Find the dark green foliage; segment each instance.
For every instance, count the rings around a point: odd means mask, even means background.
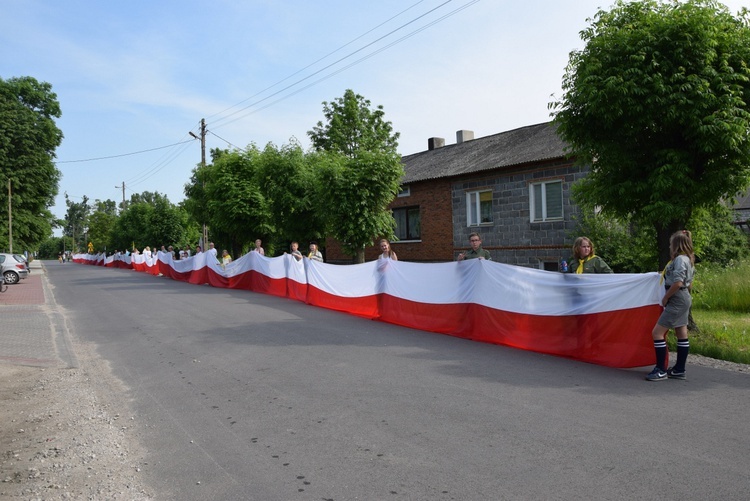
[[[0,79],[0,212],[7,222],[8,194],[8,180],[11,180],[14,251],[34,249],[50,236],[54,219],[49,209],[54,203],[54,199],[57,194],[60,174],[53,161],[56,149],[61,143],[63,135],[53,119],[61,117],[60,106],[50,84],[38,81],[31,77]],[[8,225],[0,225],[0,248],[7,248],[9,243]]]
[[[302,241],[301,248],[306,249],[306,242],[321,238],[324,221],[324,207],[316,204],[316,170],[319,155],[305,153],[297,142],[278,148],[268,144],[260,156],[257,174],[260,189],[265,195],[273,224],[273,230],[266,249],[268,255],[269,248],[285,250],[293,240]]]
[[[111,251],[113,248],[113,241],[114,231],[117,219],[117,206],[116,202],[109,200],[104,201],[96,200],[91,207],[92,211],[88,218],[88,242],[91,242],[96,253],[104,250]]]
[[[723,5],[710,0],[691,0],[684,2],[660,2],[649,0],[628,3],[618,0],[609,11],[600,10],[581,35],[586,44],[585,49],[573,52],[564,78],[562,99],[550,105],[563,138],[570,144],[570,151],[579,161],[592,166],[590,174],[575,188],[577,193],[601,207],[603,213],[654,227],[657,234],[660,265],[668,260],[668,239],[672,232],[686,227],[694,208],[713,206],[722,199],[744,190],[750,179],[750,67],[750,32],[746,13],[734,18]]]
[[[91,209],[88,203],[88,197],[84,195],[81,202],[73,202],[65,192],[65,197],[67,209],[63,229],[63,235],[71,238],[73,243],[73,252],[84,252],[86,248],[85,236],[89,222],[88,220]]]
[[[306,154],[298,143],[294,143],[278,148],[270,143],[261,151],[254,144],[242,151],[213,150],[212,163],[195,169],[191,181],[185,188],[186,197],[185,206],[196,221],[205,221],[209,229],[209,238],[220,249],[228,248],[233,256],[237,257],[253,248],[255,239],[261,238],[267,256],[279,254],[288,248],[289,243],[294,240],[302,242],[301,247],[305,249],[307,240],[321,238],[324,210],[316,201],[317,168],[320,155],[314,153]]]
[[[742,260],[750,257],[750,248],[747,235],[738,228],[732,224],[732,217],[731,210],[724,204],[718,204],[710,208],[702,208],[695,211],[687,227],[692,231],[695,251],[700,260],[707,263],[713,263],[725,266],[734,261]]]
[[[195,246],[198,240],[197,233],[193,241],[186,238],[191,225],[186,212],[181,207],[173,205],[166,196],[158,193],[143,192],[132,196],[126,210],[122,211],[116,221],[112,235],[111,246],[106,249],[131,250],[133,246],[141,251],[146,246],[158,249],[163,245],[172,245],[181,246],[188,244]]]
[[[62,246],[61,237],[50,237],[41,243],[38,250],[37,257],[39,259],[55,259],[62,251]]]
[[[318,188],[321,206],[325,206],[326,232],[341,243],[344,250],[356,257],[357,262],[364,262],[364,246],[371,245],[377,236],[393,237],[395,222],[387,206],[397,194],[403,173],[400,156],[397,151],[399,133],[393,131],[391,123],[385,120],[382,105],[372,110],[370,101],[348,89],[343,96],[330,103],[323,102],[326,123],[320,122],[308,133],[316,150],[326,154],[320,161]]]
[[[576,232],[568,237],[571,242],[579,235],[586,236],[594,242],[597,255],[603,258],[616,273],[640,273],[659,270],[663,268],[658,266],[656,239],[654,228],[601,215],[595,215],[591,209],[585,209],[577,222]],[[720,203],[708,209],[696,209],[685,227],[692,232],[695,253],[699,261],[723,266],[750,257],[750,247],[747,235],[731,223],[731,212],[724,204]]]
[[[398,146],[399,132],[393,132],[391,123],[384,120],[384,113],[382,105],[371,109],[371,102],[360,95],[354,93],[351,89],[347,89],[343,97],[338,98],[330,103],[323,102],[326,123],[319,121],[315,127],[308,133],[316,150],[340,154],[350,158],[356,158],[360,152],[395,154]]]
[[[265,194],[261,191],[258,179],[261,152],[253,145],[242,151],[229,151],[215,150],[211,152],[213,162],[202,168],[198,166],[194,171],[190,183],[185,186],[186,199],[185,206],[188,212],[196,221],[207,224],[209,229],[209,240],[216,240],[219,247],[231,247],[235,257],[239,254],[238,250],[247,250],[257,237],[266,240],[266,235],[271,234],[273,230],[269,207]]]
[[[576,233],[570,236],[571,243],[577,236],[586,236],[594,242],[595,254],[603,258],[615,273],[644,273],[658,270],[658,261],[655,234],[653,228],[649,226],[641,226],[628,222],[623,222],[616,219],[594,214],[590,211],[586,211],[586,215],[579,216]]]

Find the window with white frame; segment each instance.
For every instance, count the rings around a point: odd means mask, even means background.
[[[476,191],[467,193],[467,226],[476,226],[482,224],[492,223],[492,192],[490,189],[485,191]]]
[[[530,184],[530,216],[531,222],[539,222],[562,219],[563,215],[562,181],[557,180]]]
[[[408,185],[402,185],[399,189],[399,191],[397,195],[397,197],[406,197],[410,196],[410,186]]]
[[[410,240],[421,240],[421,230],[420,211],[419,207],[406,207],[404,208],[397,208],[393,209],[393,214],[396,224],[395,234],[399,241]]]

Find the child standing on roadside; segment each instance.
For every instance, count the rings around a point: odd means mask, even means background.
[[[670,239],[670,252],[671,260],[666,266],[664,272],[664,283],[666,292],[661,302],[665,309],[653,329],[652,334],[656,357],[656,367],[645,377],[649,381],[657,381],[669,378],[682,380],[686,379],[685,366],[689,350],[688,332],[687,328],[689,313],[692,302],[690,291],[695,271],[694,265],[695,261],[691,233],[685,229],[673,234]],[[667,353],[667,349],[665,337],[670,328],[674,328],[677,339],[677,357],[675,365],[669,369],[665,369],[665,361]]]

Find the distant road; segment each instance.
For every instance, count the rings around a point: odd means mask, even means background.
[[[750,485],[750,375],[688,364],[688,381],[645,382],[645,370],[617,370],[385,324],[266,295],[187,284],[132,271],[68,264],[46,268],[58,304],[67,309],[73,335],[94,344],[129,389],[122,397],[130,402],[144,443],[152,455],[141,473],[161,499],[198,500],[323,500],[670,499],[747,499]]]

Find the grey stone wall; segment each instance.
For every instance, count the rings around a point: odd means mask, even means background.
[[[587,169],[581,169],[567,162],[551,163],[510,170],[496,171],[482,175],[475,175],[454,181],[451,186],[451,195],[453,219],[454,256],[469,247],[469,233],[476,232],[481,234],[484,248],[490,252],[494,261],[509,264],[543,269],[543,262],[553,262],[568,258],[574,237],[575,223],[573,219],[579,210],[570,200],[570,188],[573,183],[586,175]],[[563,182],[563,219],[537,223],[530,222],[530,183],[559,180]],[[491,189],[493,193],[493,222],[467,227],[467,215],[466,198],[469,191]]]

